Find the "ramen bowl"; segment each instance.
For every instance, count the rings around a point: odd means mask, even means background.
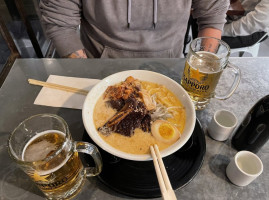
[[[182,104],[185,109],[186,115],[186,119],[185,126],[180,138],[177,141],[167,148],[161,151],[161,156],[164,157],[170,155],[178,150],[188,141],[192,134],[195,126],[196,121],[196,117],[194,105],[186,91],[182,88],[180,84],[166,76],[155,72],[143,70],[129,70],[116,73],[105,78],[95,85],[91,90],[86,97],[83,107],[82,112],[82,116],[84,125],[87,132],[93,141],[101,148],[107,152],[115,156],[125,159],[138,161],[142,161],[151,160],[152,158],[150,154],[133,154],[124,152],[117,149],[113,147],[104,141],[99,134],[95,126],[93,117],[94,113],[94,109],[96,104],[98,100],[104,93],[108,86],[114,85],[123,81],[130,76],[142,81],[146,81],[156,83],[164,86],[172,92],[180,100]]]

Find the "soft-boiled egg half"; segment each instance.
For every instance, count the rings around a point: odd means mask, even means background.
[[[151,130],[153,137],[155,137],[158,141],[170,144],[174,143],[180,137],[180,133],[176,127],[174,125],[167,121],[163,120],[157,120],[153,122],[151,126]]]

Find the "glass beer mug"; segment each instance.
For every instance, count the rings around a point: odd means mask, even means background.
[[[51,114],[40,114],[31,117],[20,123],[16,129],[11,134],[8,143],[10,155],[22,169],[27,174],[28,174],[45,195],[49,199],[59,199],[72,198],[79,192],[82,187],[86,177],[98,175],[101,171],[102,167],[102,163],[101,156],[97,148],[92,144],[85,142],[74,142],[71,137],[67,123],[59,116]],[[91,155],[95,163],[96,167],[88,167],[84,168],[77,152],[82,152]]]
[[[236,89],[240,81],[240,72],[239,68],[233,65],[228,61],[230,54],[230,47],[223,41],[215,38],[209,37],[201,37],[195,39],[191,42],[189,52],[186,61],[182,79],[181,80],[181,84],[190,96],[195,106],[196,110],[204,109],[209,102],[211,98],[215,98],[219,99],[224,100],[230,97]],[[221,96],[215,94],[215,89],[222,73],[225,68],[231,68],[234,75],[234,80],[230,89],[225,95]]]

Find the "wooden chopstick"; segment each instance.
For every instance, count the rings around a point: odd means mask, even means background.
[[[150,149],[153,160],[154,165],[161,192],[164,200],[175,200],[177,199],[173,189],[172,187],[168,176],[166,170],[161,156],[157,145],[155,144],[153,149],[153,146],[150,146]]]
[[[41,81],[32,79],[28,79],[29,84],[37,85],[50,88],[55,89],[62,90],[68,92],[76,93],[78,94],[87,95],[89,91],[81,89],[71,87],[57,84],[46,82]]]

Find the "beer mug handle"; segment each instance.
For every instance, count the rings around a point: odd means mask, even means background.
[[[232,70],[234,74],[235,75],[234,80],[230,89],[226,95],[221,96],[215,95],[214,97],[218,99],[223,100],[228,99],[234,92],[238,86],[241,78],[241,74],[240,69],[236,66],[232,64],[229,62],[228,61],[227,67],[232,69]]]
[[[78,142],[74,142],[74,151],[88,154],[93,158],[95,165],[95,167],[85,167],[85,172],[87,177],[91,177],[100,174],[100,173],[102,169],[102,161],[101,156],[96,146],[93,145],[87,142],[84,142],[80,141]]]

